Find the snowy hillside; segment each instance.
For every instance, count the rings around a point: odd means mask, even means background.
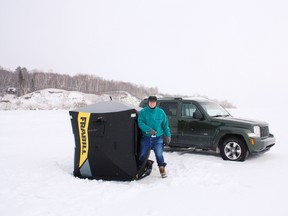
[[[92,94],[87,94],[79,92],[73,91],[67,91],[59,89],[46,89],[33,92],[17,98],[14,94],[8,94],[3,97],[0,97],[0,110],[59,110],[66,110],[84,106],[97,102],[110,100],[111,96],[112,100],[125,102],[129,104],[138,105],[140,100],[128,93],[123,91],[105,93],[100,95]]]

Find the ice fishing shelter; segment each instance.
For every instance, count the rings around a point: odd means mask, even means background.
[[[138,165],[138,148],[140,137],[140,131],[137,125],[137,114],[140,108],[139,109],[125,103],[113,101],[107,101],[90,105],[73,111],[69,111],[75,140],[74,169],[73,175],[82,178],[113,180],[132,180],[142,178],[150,174],[152,166],[152,162],[147,159],[145,164],[140,167]]]

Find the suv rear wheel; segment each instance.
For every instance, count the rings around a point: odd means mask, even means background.
[[[243,161],[247,158],[246,157],[248,154],[247,148],[245,144],[240,138],[231,136],[225,139],[220,146],[220,152],[221,156],[224,160],[239,161]]]

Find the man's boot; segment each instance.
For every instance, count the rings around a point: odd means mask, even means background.
[[[159,166],[159,170],[162,178],[166,178],[167,176],[165,169],[165,167],[163,166]]]

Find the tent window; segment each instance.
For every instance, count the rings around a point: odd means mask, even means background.
[[[93,125],[92,125],[90,130],[88,130],[89,133],[93,133],[93,135],[91,136],[96,137],[103,137],[105,132],[105,123],[107,123],[103,120],[104,119],[100,117],[95,121],[93,123]]]

